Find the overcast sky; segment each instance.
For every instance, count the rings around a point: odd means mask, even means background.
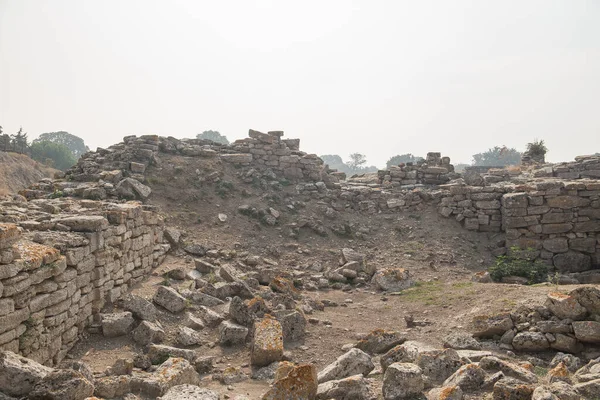
[[[381,166],[393,155],[407,153],[423,156],[429,151],[440,151],[454,162],[471,162],[471,155],[501,144],[521,150],[536,137],[547,142],[549,161],[572,160],[576,155],[600,152],[600,0],[456,0],[452,1],[246,0],[233,1],[167,0],[0,0],[0,125],[11,134],[22,125],[32,138],[42,133],[63,130],[79,136],[93,149],[119,142],[124,135],[154,133],[167,136],[192,137],[204,130],[218,130],[231,140],[245,137],[249,128],[260,130],[284,130],[287,138],[301,138],[301,149],[313,154],[339,154],[346,160],[352,152],[366,153],[369,164]]]

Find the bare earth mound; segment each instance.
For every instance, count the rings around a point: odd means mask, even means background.
[[[44,178],[51,178],[57,170],[48,167],[35,161],[26,155],[14,153],[0,152],[0,195],[5,195],[11,193],[15,193],[30,186],[35,183]]]

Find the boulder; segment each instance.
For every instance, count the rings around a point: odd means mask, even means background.
[[[545,305],[554,315],[561,319],[565,319],[578,320],[582,319],[587,315],[587,311],[573,296],[555,292],[553,292],[548,294]]]
[[[569,295],[572,297],[592,315],[600,315],[600,289],[592,286],[583,286],[585,287],[580,287],[570,292]]]
[[[587,343],[600,343],[600,322],[592,321],[576,321],[572,323],[575,336],[579,341]]]
[[[410,277],[409,271],[403,268],[387,268],[376,271],[372,278],[372,283],[376,285],[380,289],[384,291],[394,292],[398,292],[413,286],[415,282]]]
[[[234,323],[229,321],[223,321],[219,326],[219,342],[223,345],[236,345],[245,343],[246,338],[248,335],[249,330],[245,327]]]
[[[481,344],[477,340],[473,338],[471,334],[464,332],[453,332],[443,338],[443,346],[446,348],[451,348],[457,350],[477,350],[481,349]]]
[[[41,381],[36,384],[33,390],[29,393],[28,398],[34,400],[45,400],[49,399],[64,400],[81,400],[93,395],[94,391],[94,385],[79,372],[68,369],[54,371],[45,376]]]
[[[150,360],[152,364],[160,364],[166,360],[170,357],[175,357],[182,358],[190,362],[195,362],[198,357],[196,351],[188,349],[182,349],[174,347],[163,345],[153,344],[148,345],[148,351],[147,355]]]
[[[290,369],[286,368],[280,372],[279,369],[276,375],[277,377],[272,387],[262,398],[264,400],[303,400],[316,399],[318,385],[317,380],[316,366],[309,364],[303,364],[295,366]]]
[[[126,335],[130,332],[135,322],[131,312],[121,312],[123,313],[101,314],[102,322],[102,330],[103,336],[108,337],[114,337]]]
[[[125,178],[119,182],[116,186],[116,191],[118,196],[122,198],[129,199],[136,199],[144,201],[150,196],[151,192],[151,188],[132,178]]]
[[[486,376],[485,372],[478,364],[468,364],[461,367],[443,383],[443,386],[459,386],[463,392],[474,392],[480,390]]]
[[[168,287],[163,286],[159,286],[152,301],[173,313],[177,313],[183,311],[186,307],[187,303],[185,298],[178,293],[175,289]]]
[[[206,400],[219,400],[219,394],[213,391],[193,385],[184,384],[180,385],[174,386],[168,390],[164,396],[158,398],[158,400],[195,400],[199,399]]]
[[[54,371],[53,369],[42,365],[32,360],[21,356],[9,351],[0,351],[0,392],[10,396],[17,396],[15,397],[25,396],[31,392],[37,384],[41,382],[47,375]]]
[[[143,321],[133,330],[133,340],[137,343],[141,345],[147,345],[151,343],[161,343],[165,337],[165,333],[161,326],[156,323],[151,322],[147,321]]]
[[[421,370],[417,365],[408,363],[394,363],[387,368],[384,374],[382,391],[384,400],[394,400],[409,399],[420,395],[424,389],[424,383]]]
[[[344,379],[329,381],[318,385],[316,400],[329,400],[333,399],[338,400],[369,400],[373,398],[366,379],[361,375],[356,375]]]
[[[380,363],[384,373],[388,366],[394,363],[401,362],[415,363],[419,355],[423,352],[436,351],[436,349],[426,344],[416,341],[405,341],[403,344],[396,346],[381,356]]]
[[[534,392],[535,386],[526,384],[518,380],[510,378],[503,378],[494,384],[493,391],[493,396],[494,400],[530,400]]]
[[[254,334],[251,352],[251,364],[255,366],[266,366],[276,361],[280,361],[283,357],[283,333],[281,325],[278,321],[269,315],[254,323]]]
[[[597,397],[600,393],[600,379],[596,379],[586,382],[577,384],[573,386],[574,390],[581,395],[586,396],[590,399],[596,399]]]
[[[444,386],[444,387],[432,389],[432,390],[428,392],[427,396],[427,400],[463,400],[463,393],[462,389],[458,386]]]
[[[374,365],[369,355],[361,350],[354,348],[339,357],[332,363],[325,367],[318,375],[318,382],[321,383],[333,380],[337,380],[351,376],[361,374],[366,376],[374,369]]]
[[[200,385],[200,377],[190,362],[182,358],[171,357],[159,366],[153,374],[142,378],[136,381],[136,386],[139,387],[139,393],[148,397],[155,398],[165,394],[173,387],[186,384],[189,385]]]
[[[436,350],[419,352],[415,364],[419,366],[429,382],[436,383],[442,383],[464,364],[457,352],[453,349],[445,349],[441,350],[437,349]]]
[[[491,356],[482,358],[479,363],[480,367],[487,371],[499,371],[508,377],[511,377],[527,383],[536,383],[538,380],[536,375],[529,370],[519,365]]]
[[[296,310],[280,310],[273,313],[282,326],[284,343],[291,343],[300,341],[304,339],[306,326],[307,322],[304,314]]]
[[[534,332],[524,331],[516,334],[512,341],[512,345],[515,350],[522,351],[531,351],[529,352],[542,351],[546,350],[551,346],[547,338],[544,333],[538,332]]]
[[[514,324],[509,314],[500,314],[492,316],[486,315],[475,316],[472,321],[472,329],[474,337],[492,337],[496,335],[502,335],[507,331],[513,328]]]
[[[122,306],[126,311],[130,311],[134,317],[138,319],[152,322],[156,321],[157,316],[157,312],[156,308],[152,303],[145,299],[137,295],[133,294],[128,294],[122,301]]]
[[[180,326],[177,331],[176,338],[176,342],[180,345],[185,347],[197,345],[202,342],[202,335],[194,330],[188,327]]]
[[[382,329],[378,329],[371,332],[364,338],[355,345],[356,348],[370,354],[378,354],[386,352],[392,348],[405,342],[406,340],[406,336],[400,332],[394,331],[386,331]]]
[[[220,314],[214,311],[209,308],[204,306],[200,306],[197,310],[198,315],[204,322],[206,326],[213,328],[217,327],[225,318]]]

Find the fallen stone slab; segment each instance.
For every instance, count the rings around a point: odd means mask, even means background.
[[[32,360],[9,351],[0,351],[0,392],[16,397],[25,396],[33,390],[35,386],[40,382],[49,374],[54,371],[54,369],[44,366]]]
[[[133,317],[131,312],[120,312],[122,313],[101,314],[102,322],[102,330],[103,336],[108,337],[114,337],[126,335],[132,330],[133,325],[135,321]]]
[[[319,384],[316,397],[317,400],[328,400],[332,399],[339,400],[369,400],[373,398],[367,380],[361,375],[357,375],[338,380],[334,380]]]
[[[165,338],[165,332],[159,324],[147,321],[143,321],[133,330],[133,340],[137,343],[141,345],[147,345],[151,343],[161,343]]]
[[[420,395],[424,389],[424,383],[422,375],[422,371],[417,365],[409,363],[394,363],[387,368],[384,374],[382,391],[384,400],[392,400],[407,399]]]
[[[32,400],[45,400],[50,399],[75,400],[84,399],[93,395],[94,391],[94,385],[79,372],[68,369],[62,370],[55,370],[44,377],[41,381],[37,383],[32,391],[28,394],[28,398]]]
[[[229,321],[223,321],[219,326],[219,342],[223,345],[236,345],[245,343],[249,330],[245,327],[234,323]]]
[[[164,396],[158,398],[158,400],[200,400],[198,399],[207,400],[219,400],[219,395],[218,393],[205,388],[203,388],[193,385],[186,384],[174,386],[168,390]]]
[[[178,293],[175,289],[168,287],[163,286],[159,286],[154,296],[153,301],[167,310],[173,313],[177,313],[182,311],[186,308],[187,302],[185,298]]]
[[[443,386],[459,386],[463,392],[469,393],[479,391],[486,377],[485,371],[477,364],[468,364],[461,367],[443,383]]]
[[[332,380],[339,380],[351,376],[361,374],[366,376],[374,369],[374,365],[369,355],[361,350],[354,348],[339,357],[332,363],[325,367],[318,375],[318,382],[323,383]]]
[[[156,308],[152,303],[145,299],[137,295],[133,294],[128,294],[121,302],[122,306],[126,311],[130,311],[135,318],[142,320],[153,322],[157,319],[157,312]]]
[[[358,342],[355,347],[369,354],[378,354],[386,352],[392,348],[405,342],[407,337],[403,333],[395,331],[386,331],[382,329],[378,329],[371,332],[363,339]]]

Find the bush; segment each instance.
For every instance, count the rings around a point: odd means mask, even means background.
[[[547,281],[549,269],[548,265],[541,261],[535,259],[533,249],[528,249],[524,250],[517,247],[511,247],[509,254],[497,257],[495,265],[489,268],[488,271],[493,281],[497,282],[501,281],[504,276],[516,276],[523,277],[528,279],[528,284],[533,284]]]

